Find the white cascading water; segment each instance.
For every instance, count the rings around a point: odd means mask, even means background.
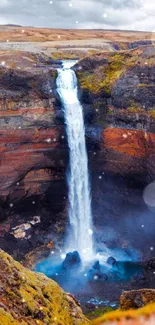
[[[71,67],[76,63],[72,61],[64,61],[62,68],[58,69],[57,86],[57,90],[61,99],[64,112],[67,131],[69,150],[70,148],[70,168],[68,176],[69,198],[69,221],[70,225],[68,238],[67,251],[78,251],[83,261],[90,260],[93,258],[93,242],[92,219],[90,189],[88,171],[88,160],[85,139],[85,131],[83,113],[83,109],[78,99],[77,77]]]

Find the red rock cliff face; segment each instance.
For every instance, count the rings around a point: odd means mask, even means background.
[[[134,247],[144,259],[153,254],[150,249],[153,245],[154,211],[147,207],[143,199],[143,191],[148,184],[154,181],[155,161],[154,110],[151,106],[154,101],[153,85],[154,81],[153,73],[154,69],[153,48],[142,50],[136,50],[119,54],[106,54],[96,55],[81,61],[79,66],[75,66],[80,88],[80,100],[84,108],[92,195],[92,204],[96,238],[101,243],[105,243],[110,247],[126,248],[130,251]],[[0,210],[2,222],[0,232],[2,248],[20,256],[22,252],[27,252],[35,247],[52,240],[58,240],[56,234],[60,233],[60,241],[63,237],[67,214],[67,198],[66,169],[68,165],[68,151],[63,116],[59,99],[56,93],[55,87],[56,72],[53,67],[46,66],[46,58],[42,58],[43,63],[40,63],[40,57],[23,52],[14,54],[15,65],[12,66],[12,53],[1,54],[1,60],[6,63],[0,70],[0,179],[1,183],[0,194],[1,206]],[[18,240],[14,235],[14,228],[31,221],[34,216],[40,217],[41,222],[36,223],[30,230],[19,232],[22,237],[25,232],[27,237]]]
[[[105,127],[98,132],[92,135],[92,131],[88,126],[87,132],[89,160],[89,164],[91,176],[93,216],[95,221],[98,240],[105,243],[109,246],[114,247],[130,248],[137,249],[140,253],[141,258],[148,258],[150,255],[150,249],[154,244],[153,230],[155,225],[154,222],[154,208],[147,206],[144,200],[144,189],[155,180],[155,134],[141,130],[126,129]]]
[[[154,132],[155,128],[154,111],[154,89],[155,85],[154,74],[155,65],[154,54],[154,47],[146,47],[118,53],[99,53],[83,59],[74,67],[79,81],[79,97],[83,106],[85,111],[86,129],[86,133],[89,156],[89,163],[91,174],[93,215],[96,226],[97,236],[98,241],[107,243],[108,247],[117,247],[136,248],[140,253],[141,257],[146,258],[154,254],[150,252],[150,247],[154,246],[153,229],[155,229],[154,208],[146,205],[144,201],[143,191],[155,178],[155,137]],[[98,231],[102,228],[105,231]]]
[[[45,58],[42,58],[43,63],[40,63],[40,58],[36,56],[21,52],[13,54],[2,54],[1,59],[5,67],[0,67],[0,181],[1,185],[0,190],[0,199],[1,205],[0,209],[1,229],[1,246],[13,253],[21,244],[26,252],[43,241],[42,236],[51,225],[58,220],[63,220],[63,215],[66,216],[66,207],[67,189],[65,177],[68,155],[64,125],[60,121],[59,117],[60,106],[57,107],[55,88],[56,69],[47,66]],[[23,239],[23,243],[15,238],[12,229],[17,226],[32,219],[36,214],[40,217],[42,221],[33,227],[28,236],[30,241]],[[14,59],[14,66],[10,61]],[[4,236],[7,236],[6,241]]]

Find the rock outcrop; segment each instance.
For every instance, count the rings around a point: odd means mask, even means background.
[[[101,325],[106,324],[110,325],[114,324],[119,325],[140,325],[142,324],[147,325],[154,324],[155,320],[155,290],[153,289],[144,289],[140,290],[136,290],[124,292],[123,293],[120,298],[120,310],[115,311],[108,313],[107,313],[98,319],[92,321],[92,325]]]
[[[0,180],[1,184],[0,193],[0,218],[1,222],[0,231],[0,242],[2,247],[15,256],[21,241],[23,247],[20,254],[25,253],[39,245],[44,243],[43,237],[48,228],[53,227],[49,231],[51,234],[54,229],[53,223],[59,220],[60,225],[57,227],[63,231],[64,227],[63,221],[66,215],[67,191],[65,176],[68,158],[68,154],[65,131],[61,116],[60,105],[57,106],[57,100],[55,86],[56,73],[55,64],[49,66],[49,59],[44,55],[36,55],[25,52],[0,52],[1,65],[0,70]],[[15,236],[14,228],[21,229],[22,224],[30,223],[35,216],[38,216],[40,221],[24,231],[21,230],[19,235]]]
[[[120,302],[120,306],[122,310],[126,310],[139,308],[143,307],[148,304],[154,303],[155,301],[155,289],[142,289],[140,290],[126,291],[121,295]]]
[[[22,266],[18,262],[14,261],[12,257],[0,250],[0,262],[1,266],[0,271],[0,323],[4,325],[11,325],[9,324],[18,325],[20,324],[25,325],[35,325],[39,324],[42,325],[46,324],[57,325],[85,325],[90,323],[82,313],[80,306],[71,295],[67,294],[61,289],[57,283],[52,280],[48,279],[44,274],[34,273]]]
[[[150,247],[154,246],[153,233],[151,230],[154,226],[153,208],[146,205],[143,198],[143,192],[147,185],[154,181],[155,177],[155,148],[154,144],[155,118],[154,95],[155,81],[154,77],[155,63],[154,55],[155,53],[154,47],[145,46],[133,50],[114,53],[99,53],[83,59],[79,61],[75,68],[79,83],[79,97],[85,111],[86,133],[89,157],[89,166],[91,171],[93,206],[93,211],[96,227],[103,225],[105,230],[109,235],[109,237],[102,233],[99,241],[108,242],[108,246],[134,247],[147,259],[154,255],[150,252]],[[144,246],[149,248],[144,252],[142,249],[142,242],[139,232],[143,231],[142,235]]]

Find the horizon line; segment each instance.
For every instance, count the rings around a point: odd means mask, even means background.
[[[130,32],[137,33],[135,32],[142,33],[155,33],[147,30],[144,31],[140,30],[123,29],[107,28],[63,28],[47,27],[35,26],[25,25],[15,24],[9,23],[11,24],[0,24],[0,27],[12,27],[25,28],[44,29],[61,30],[69,30],[86,31],[84,30],[91,31],[91,30],[98,31],[107,31],[124,32]]]

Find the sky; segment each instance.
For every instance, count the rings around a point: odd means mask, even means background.
[[[48,27],[55,28],[80,28],[97,29],[99,28],[108,29],[141,30],[142,31],[155,31],[155,0],[55,0],[51,1],[45,0],[0,0],[0,24],[18,24],[26,26]]]

